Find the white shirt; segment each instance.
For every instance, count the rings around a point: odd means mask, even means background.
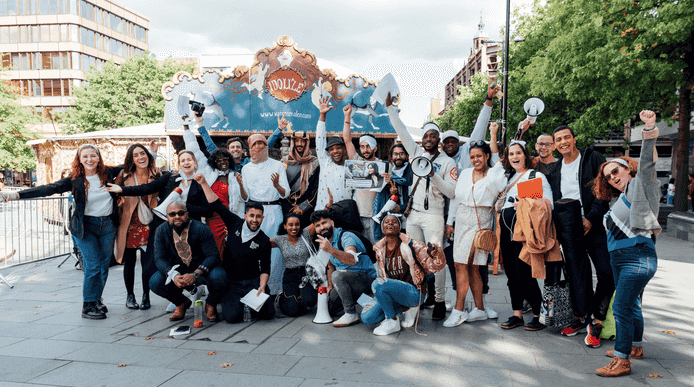
[[[528,169],[519,180],[516,172],[508,182],[508,185],[513,184],[518,178],[518,180],[514,186],[510,188],[506,195],[504,203],[502,209],[512,207],[513,203],[509,202],[508,199],[510,197],[518,198],[518,184],[529,180],[530,172],[531,174],[532,169]],[[544,174],[540,172],[536,172],[536,178],[542,178],[543,198],[549,199],[552,204],[553,209],[553,200],[552,191],[547,179]]]
[[[581,160],[581,156],[579,152],[579,156],[571,163],[566,163],[564,159],[561,164],[561,182],[560,188],[562,196],[562,199],[572,199],[579,200],[582,206],[580,187],[579,173]],[[585,214],[581,205],[581,214]]]
[[[92,176],[85,176],[89,184],[89,188],[87,192],[87,200],[84,215],[96,217],[108,216],[112,214],[113,208],[113,200],[109,192],[105,191],[106,186],[102,186],[98,175],[94,175]]]
[[[474,168],[468,168],[463,170],[460,175],[456,186],[455,195],[455,200],[451,201],[452,205],[450,209],[447,224],[452,225],[455,221],[458,204],[463,204],[469,207],[474,207],[476,205],[480,207],[491,207],[494,203],[497,197],[506,187],[507,181],[504,175],[503,163],[497,162],[494,166],[488,170],[487,175],[473,184],[473,174]]]
[[[248,196],[248,200],[260,202],[270,202],[285,198],[290,194],[290,190],[284,165],[279,161],[270,158],[260,163],[249,163],[243,166],[241,173],[244,187]],[[280,195],[279,191],[275,188],[271,180],[271,175],[276,172],[279,176],[279,184],[284,190],[284,195]]]
[[[316,152],[320,166],[320,174],[319,181],[318,196],[315,209],[320,210],[325,208],[329,201],[328,187],[333,195],[333,203],[348,199],[352,199],[354,189],[345,187],[344,177],[345,169],[344,165],[336,165],[325,148],[327,144],[325,122],[319,121],[316,130]]]

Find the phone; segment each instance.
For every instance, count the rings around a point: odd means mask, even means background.
[[[190,326],[179,326],[175,331],[175,333],[183,333],[190,332]]]

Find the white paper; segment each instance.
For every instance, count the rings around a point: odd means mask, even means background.
[[[400,92],[399,88],[395,79],[391,73],[388,73],[380,80],[376,89],[373,94],[373,97],[381,104],[385,105],[385,101],[389,92],[390,92],[392,97],[397,96]]]
[[[177,109],[180,116],[189,115],[190,115],[189,107],[189,103],[190,99],[186,96],[179,96],[178,98]]]
[[[357,189],[368,189],[375,192],[380,192],[385,186],[385,180],[381,175],[388,172],[387,163],[383,162],[356,160],[345,160],[345,186]]]
[[[258,295],[257,297],[258,289],[253,289],[240,300],[244,304],[250,306],[248,307],[258,312],[265,302],[269,297],[269,295],[265,293],[261,293],[259,297]]]
[[[374,299],[373,298],[365,294],[362,294],[357,301],[357,302],[362,308],[366,307],[367,303]]]
[[[188,327],[188,330],[183,332],[177,332],[178,327],[174,328],[173,327],[170,331],[170,336],[173,337],[189,335],[191,332],[190,327]]]

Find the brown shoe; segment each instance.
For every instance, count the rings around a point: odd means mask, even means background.
[[[216,307],[209,304],[206,304],[205,309],[206,307],[206,316],[209,322],[217,322],[219,319],[217,312]]]
[[[630,355],[632,359],[642,359],[644,358],[643,349],[644,348],[640,347],[632,346],[631,354]],[[607,351],[606,352],[606,356],[613,358],[614,358],[614,355],[613,350],[609,350]]]
[[[611,363],[604,367],[600,368],[596,370],[596,374],[602,377],[615,377],[627,375],[631,374],[631,365],[629,359],[625,359],[617,357],[613,357]]]
[[[177,321],[182,320],[185,318],[186,310],[189,309],[189,308],[192,303],[187,297],[183,304],[176,306],[176,308],[174,312],[170,317],[170,321]]]

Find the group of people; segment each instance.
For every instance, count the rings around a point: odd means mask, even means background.
[[[642,358],[643,319],[640,307],[641,292],[656,271],[655,237],[660,231],[657,218],[660,195],[655,172],[655,113],[643,110],[640,117],[646,124],[640,162],[624,157],[608,161],[595,150],[577,148],[574,131],[566,125],[538,137],[535,147],[539,156],[533,159],[522,135],[530,124],[525,120],[519,127],[520,135],[501,151],[497,143],[498,125],[489,121],[498,86],[490,85],[469,142],[462,144],[456,131],[443,132],[432,122],[423,125],[421,145],[414,141],[399,117],[390,94],[385,102],[391,122],[401,141],[388,149],[387,160],[379,160],[378,140],[366,133],[353,145],[351,129],[351,105],[345,106],[343,136],[327,136],[325,122],[333,107],[328,96],[321,99],[313,153],[307,133],[286,131],[289,123],[283,116],[269,139],[254,133],[245,144],[240,138],[229,139],[226,148],[217,148],[200,117],[194,117],[209,156],[201,150],[194,132],[184,124],[185,148],[178,153],[179,171],[159,171],[152,153],[142,144],[132,144],[121,167],[107,167],[98,148],[88,143],[78,147],[69,176],[53,183],[3,195],[4,200],[39,197],[72,191],[75,208],[68,226],[84,259],[83,318],[104,319],[109,312],[102,299],[112,252],[126,264],[127,308],[150,309],[149,289],[172,303],[171,321],[184,319],[192,300],[183,291],[195,292],[202,285],[207,285],[206,316],[209,321],[239,322],[245,318],[242,298],[252,291],[272,295],[252,317],[270,320],[278,310],[289,316],[300,316],[316,305],[319,293],[327,293],[335,328],[359,323],[377,324],[374,335],[388,335],[415,324],[421,307],[433,307],[432,320],[442,320],[445,328],[499,316],[484,300],[488,292],[487,269],[494,252],[480,248],[478,239],[483,230],[495,230],[514,313],[500,328],[536,331],[546,327],[540,321],[542,294],[537,281],[565,267],[575,320],[560,332],[567,337],[584,333],[587,347],[600,347],[600,333],[613,295],[617,334],[612,363],[596,372],[605,377],[630,373],[630,358]],[[364,161],[374,172],[374,185],[383,180],[382,191],[346,187],[347,159]],[[289,153],[279,161],[268,157],[268,149],[286,134],[290,140]],[[138,305],[133,288],[134,268],[138,251],[142,266],[143,297]],[[429,176],[416,177],[409,162],[423,155],[433,165]],[[447,319],[445,297],[447,264],[457,298]],[[520,184],[538,179],[541,189],[532,197],[520,197]],[[389,168],[383,174],[369,162],[386,162]],[[467,311],[464,304],[469,289],[475,305]],[[528,303],[534,318],[525,323],[523,313]],[[597,287],[593,287],[591,262],[597,273]],[[322,255],[328,257],[327,264],[313,265]],[[369,296],[361,309],[356,305],[363,295]],[[492,141],[485,142],[488,127]]]

